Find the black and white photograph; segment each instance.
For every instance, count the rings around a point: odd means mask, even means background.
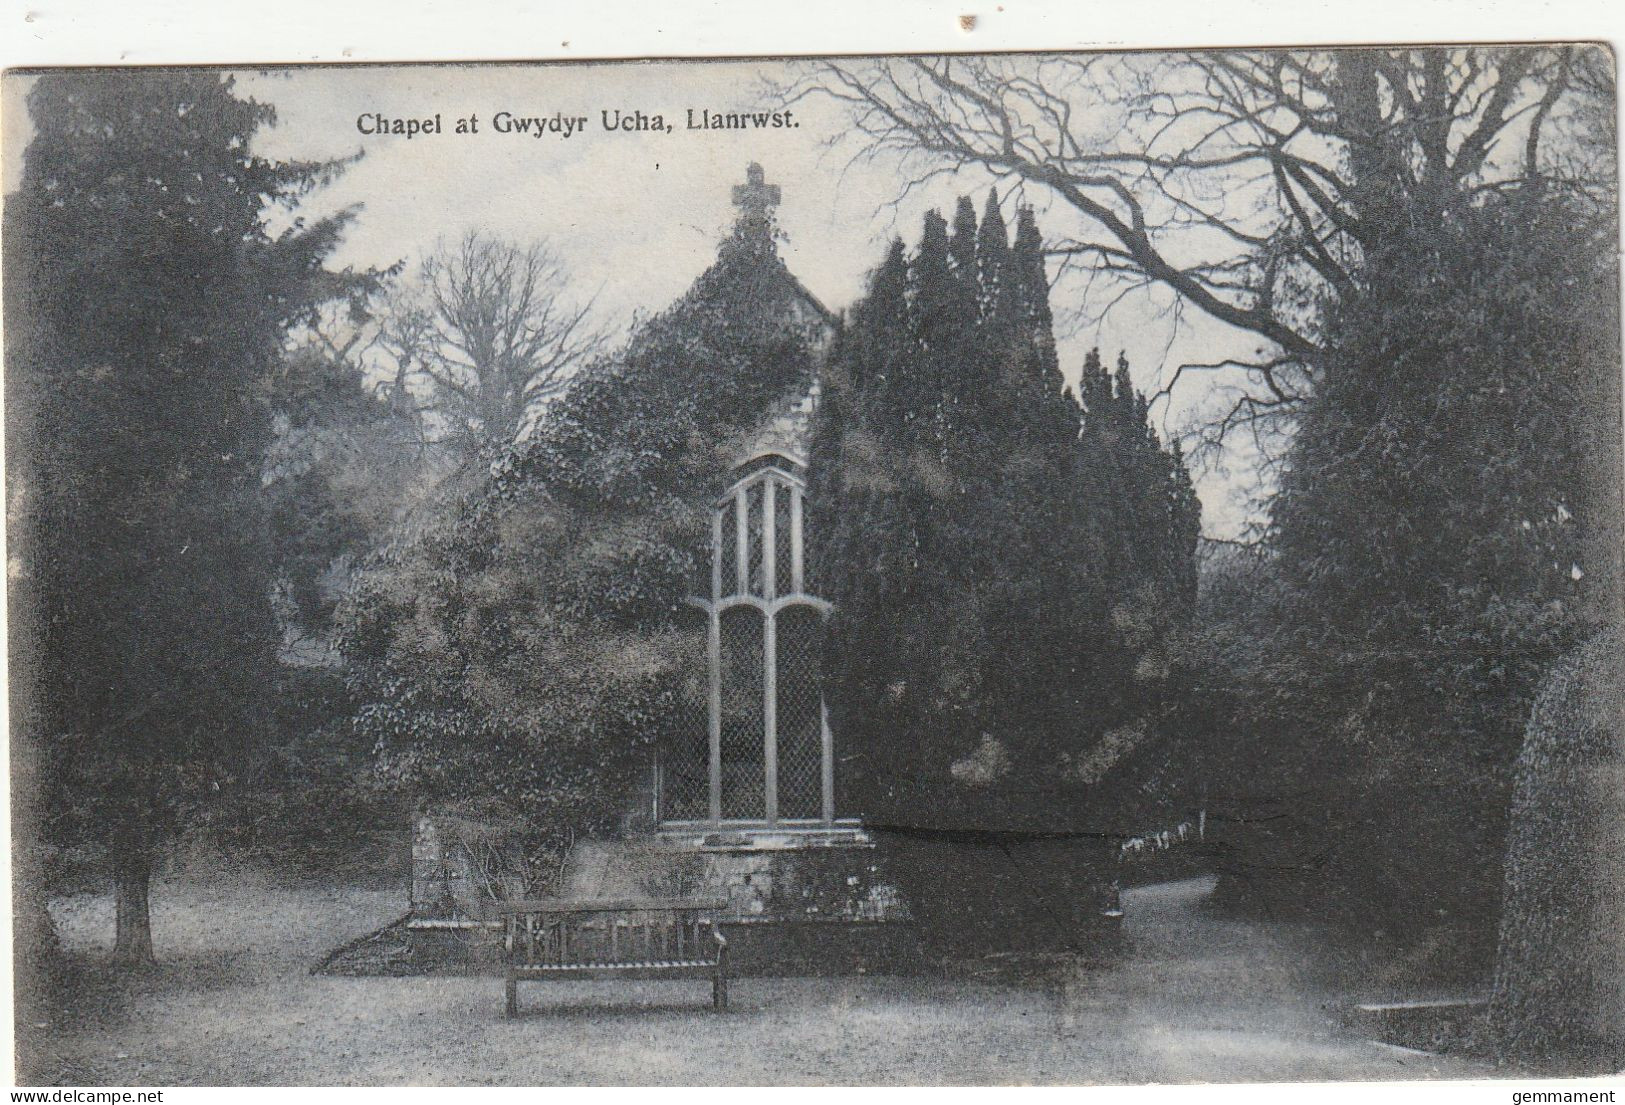
[[[1625,588],[1616,55],[1603,41],[1382,44],[451,63],[35,66],[0,77],[11,923],[16,1085],[45,1087],[1109,1085],[1589,1078],[1625,1071]]]

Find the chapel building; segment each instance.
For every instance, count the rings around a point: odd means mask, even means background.
[[[699,897],[727,899],[730,922],[767,924],[780,934],[821,943],[834,931],[872,928],[905,915],[894,891],[879,878],[872,842],[845,797],[840,734],[832,732],[820,689],[821,628],[832,606],[809,585],[807,547],[818,526],[818,504],[810,501],[806,480],[811,424],[819,399],[818,376],[839,320],[781,265],[790,319],[809,333],[815,374],[804,393],[785,397],[728,471],[719,472],[710,522],[708,575],[688,598],[697,665],[703,665],[704,709],[695,711],[682,733],[665,734],[644,793],[630,797],[620,839],[582,842],[569,859],[563,892],[567,897]],[[414,849],[413,924],[422,930],[477,924],[466,903],[475,872],[459,870],[458,825],[429,815],[418,820]],[[754,163],[731,193],[739,223],[768,221],[782,194]]]

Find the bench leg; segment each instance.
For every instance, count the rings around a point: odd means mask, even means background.
[[[723,1012],[727,1011],[728,997],[727,977],[720,971],[713,976],[713,1005],[714,1011]]]
[[[517,977],[510,975],[506,982],[506,1000],[505,1017],[510,1018],[516,1018],[518,1014],[517,985]]]

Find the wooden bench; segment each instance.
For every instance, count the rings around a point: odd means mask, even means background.
[[[506,1016],[518,1016],[517,984],[522,980],[577,978],[710,978],[714,1010],[727,1009],[728,943],[712,916],[726,907],[726,902],[673,899],[593,901],[516,901],[501,904],[496,911],[505,920]]]

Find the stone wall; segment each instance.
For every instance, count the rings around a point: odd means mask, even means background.
[[[879,879],[873,844],[858,830],[839,830],[826,833],[715,833],[673,837],[639,833],[614,841],[588,841],[578,845],[566,868],[564,895],[583,899],[636,896],[714,898],[727,901],[726,915],[733,920],[766,920],[880,922],[905,919],[908,914],[895,889]],[[415,819],[410,904],[414,919],[445,921],[481,916],[480,903],[494,898],[493,887],[501,888],[509,898],[520,890],[502,870],[500,830],[452,816],[421,814]]]
[[[617,840],[586,841],[576,847],[566,868],[563,896],[586,900],[635,897],[716,899],[728,903],[717,917],[728,927],[735,966],[740,973],[817,974],[907,970],[917,956],[906,907],[895,890],[880,879],[874,845],[856,828],[820,833],[700,833],[671,836],[635,832]],[[480,862],[485,842],[501,838],[500,830],[447,815],[419,815],[414,824],[410,930],[414,956],[430,969],[479,970],[493,963],[497,932],[484,919],[493,881],[489,858]]]
[[[744,840],[711,837],[711,842],[661,841],[654,844],[654,855],[662,859],[692,895],[727,900],[726,916],[739,921],[852,922],[887,922],[907,919],[907,909],[894,888],[880,879],[873,845],[856,833],[826,841],[788,840],[763,835]]]
[[[521,874],[522,864],[512,841],[513,831],[506,827],[443,814],[418,814],[414,819],[410,907],[413,918],[446,921],[480,915],[480,904],[498,898],[520,898],[528,892]]]
[[[466,863],[448,845],[449,834],[446,819],[420,814],[414,818],[410,907],[413,917],[451,918],[456,912],[456,902],[469,896],[471,885]]]

